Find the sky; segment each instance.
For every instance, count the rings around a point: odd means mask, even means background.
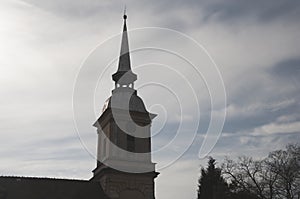
[[[213,148],[203,155],[213,156],[220,165],[225,156],[233,158],[243,155],[248,155],[258,159],[265,157],[270,151],[284,148],[289,143],[299,143],[300,133],[300,22],[300,2],[291,0],[240,1],[234,0],[206,0],[202,1],[188,0],[144,1],[89,0],[0,0],[0,111],[0,175],[11,176],[40,176],[64,178],[89,179],[95,166],[95,157],[97,141],[96,129],[91,126],[100,115],[105,100],[109,97],[114,86],[110,75],[117,70],[117,59],[120,48],[120,35],[123,21],[122,17],[125,3],[128,17],[129,39],[133,71],[139,76],[135,86],[150,112],[157,113],[157,118],[153,120],[152,133],[153,161],[157,163],[157,167],[160,174],[156,180],[156,197],[165,199],[196,198],[197,184],[200,168],[206,165],[207,159],[199,156],[199,150],[205,143],[205,138],[209,139],[207,149]]]

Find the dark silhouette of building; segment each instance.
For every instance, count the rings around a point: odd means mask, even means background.
[[[154,199],[154,180],[158,174],[155,170],[155,165],[151,160],[151,147],[150,128],[152,120],[156,115],[148,112],[141,98],[137,95],[137,91],[134,88],[134,83],[137,79],[137,75],[132,72],[131,68],[126,21],[127,17],[124,13],[124,23],[118,69],[116,73],[112,75],[115,85],[112,95],[106,102],[101,115],[94,125],[97,129],[98,137],[98,150],[97,165],[93,172],[93,177],[89,180],[54,179],[48,178],[12,177],[0,177],[0,199],[15,199],[20,198],[35,199],[53,199],[58,198],[71,199],[105,199],[109,198],[114,199]]]
[[[104,193],[102,188],[99,183],[93,182],[86,180],[55,179],[49,178],[42,178],[20,177],[0,177],[0,199],[63,199],[109,199]]]

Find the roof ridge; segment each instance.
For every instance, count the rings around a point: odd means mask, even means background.
[[[20,179],[34,179],[49,180],[58,180],[73,181],[83,181],[88,182],[88,180],[80,179],[63,178],[49,177],[42,177],[26,176],[0,176],[0,180],[2,178]]]

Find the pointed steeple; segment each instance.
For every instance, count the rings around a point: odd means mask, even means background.
[[[112,75],[112,77],[116,84],[116,88],[119,87],[127,86],[133,88],[133,82],[136,81],[137,77],[136,74],[133,73],[131,69],[130,55],[129,50],[128,38],[127,31],[127,26],[126,24],[127,16],[125,12],[123,17],[124,21],[122,37],[121,45],[121,49],[120,54],[118,68],[117,72]]]

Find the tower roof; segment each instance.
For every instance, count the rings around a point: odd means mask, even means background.
[[[113,80],[117,83],[122,85],[125,84],[129,84],[134,82],[137,78],[136,74],[133,73],[131,69],[131,66],[129,48],[128,39],[127,28],[126,19],[127,21],[127,16],[124,12],[123,20],[124,19],[123,29],[121,45],[121,49],[119,59],[118,69],[116,73],[112,75]]]

